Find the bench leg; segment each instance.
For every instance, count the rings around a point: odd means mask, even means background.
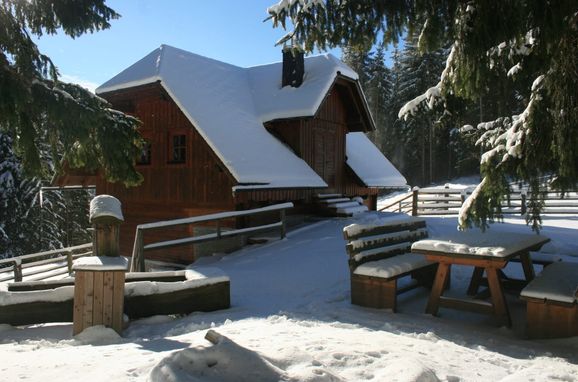
[[[438,311],[439,307],[439,303],[440,297],[444,289],[447,284],[447,280],[450,274],[450,264],[446,263],[439,263],[437,271],[435,280],[431,291],[429,300],[426,309],[426,313],[436,315]]]

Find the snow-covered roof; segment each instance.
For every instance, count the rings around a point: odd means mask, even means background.
[[[281,87],[282,62],[248,68],[242,68],[165,45],[163,45],[96,89],[98,94],[159,82],[238,182],[236,189],[308,187],[323,188],[328,185],[304,160],[300,158],[288,147],[265,129],[264,123],[278,119],[314,116],[331,87],[339,76],[356,81],[358,76],[352,69],[330,54],[305,58],[305,72],[303,84],[299,88]],[[370,185],[391,186],[383,172],[378,175],[371,173]],[[369,174],[368,164],[352,167],[356,172],[359,167]],[[382,155],[379,163],[386,162],[392,167]]]
[[[331,54],[327,54],[305,58],[305,71],[303,83],[297,88],[289,86],[281,87],[282,73],[282,62],[247,68],[252,94],[255,104],[256,111],[260,120],[266,122],[278,119],[300,117],[310,117],[314,116],[334,82],[337,74],[356,80],[358,79],[358,74]]]
[[[368,187],[389,187],[394,188],[407,186],[407,180],[379,150],[367,137],[363,132],[353,132],[346,135],[346,148],[347,164]]]

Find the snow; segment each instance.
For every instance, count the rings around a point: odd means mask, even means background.
[[[74,260],[72,269],[75,271],[128,271],[129,259],[124,257],[118,256],[119,257],[106,256],[87,256]]]
[[[416,222],[425,221],[424,219],[420,218],[409,217],[405,215],[396,215],[384,216],[378,215],[376,216],[372,215],[368,215],[371,216],[353,224],[347,225],[344,230],[350,238],[351,237],[358,235],[364,231],[374,228],[375,226],[379,226],[398,225],[406,223],[412,223]]]
[[[125,284],[125,296],[140,296],[156,294],[162,294],[167,293],[215,284],[217,283],[230,281],[223,271],[215,268],[205,267],[198,269],[187,269],[185,273],[186,281],[178,282],[165,282],[143,281],[133,282]]]
[[[346,134],[346,163],[368,187],[378,187],[399,188],[407,186],[407,181],[399,171],[394,166],[367,137],[363,132],[354,132]]]
[[[71,300],[74,294],[74,286],[67,286],[56,288],[52,290],[29,291],[25,292],[9,292],[6,283],[0,283],[0,306],[4,306],[37,302],[61,302]]]
[[[90,221],[92,221],[95,219],[106,216],[114,217],[120,221],[124,221],[124,220],[121,208],[121,203],[118,199],[113,196],[109,195],[99,195],[91,200],[89,213]]]
[[[361,275],[385,278],[390,278],[417,269],[424,267],[431,264],[423,255],[408,253],[406,254],[397,255],[386,259],[364,263],[355,269],[354,274]]]
[[[266,130],[262,123],[281,118],[310,117],[314,115],[339,74],[353,81],[357,80],[357,74],[330,54],[305,58],[305,75],[303,85],[298,88],[287,87],[281,88],[281,63],[277,63],[249,68],[242,68],[198,55],[166,45],[162,46],[96,89],[97,95],[159,81],[163,87],[238,182],[237,189],[280,188],[287,187],[327,187],[326,183],[300,158],[285,145]]]
[[[550,264],[540,275],[539,275],[521,292],[521,296],[549,300],[564,302],[570,304],[576,302],[576,295],[578,291],[578,263],[569,264],[561,262]]]
[[[543,242],[548,239],[542,235],[533,234],[513,233],[506,235],[502,232],[498,232],[490,231],[483,233],[478,229],[472,229],[464,231],[457,231],[445,234],[443,238],[439,239],[427,239],[416,242],[412,245],[412,250],[430,251],[479,256],[498,257],[506,257],[523,249]]]
[[[327,54],[305,58],[305,74],[303,84],[297,88],[289,86],[281,87],[282,73],[282,62],[252,67],[246,69],[250,84],[251,92],[254,102],[257,115],[262,123],[280,119],[300,117],[313,117],[323,101],[333,84],[337,75],[344,76],[351,80],[358,80],[358,74],[331,54]]]
[[[430,291],[420,288],[399,296],[399,313],[353,306],[349,299],[349,272],[342,231],[345,225],[397,218],[367,212],[353,218],[326,220],[289,232],[286,239],[249,247],[228,255],[200,259],[204,265],[221,269],[231,278],[232,307],[226,310],[175,317],[156,317],[130,322],[120,339],[102,327],[88,331],[86,342],[71,337],[72,324],[36,325],[18,328],[0,326],[0,380],[57,381],[147,381],[169,380],[175,374],[180,380],[201,381],[281,380],[300,381],[557,381],[578,381],[578,338],[551,340],[524,340],[525,304],[515,295],[506,295],[515,326],[511,329],[494,327],[492,320],[483,315],[441,309],[439,317],[423,314]],[[559,253],[566,263],[578,261],[568,255],[578,255],[578,220],[575,215],[562,218],[545,216],[542,234],[553,239],[540,251]],[[427,217],[427,227],[432,237],[439,238],[456,230],[456,217]],[[452,267],[451,294],[466,290],[471,274],[471,267]],[[523,218],[506,218],[508,223],[491,225],[490,231],[530,233]],[[226,337],[214,345],[203,338],[210,328]],[[523,275],[520,264],[510,264],[504,271],[514,276]],[[109,338],[96,346],[99,338]]]

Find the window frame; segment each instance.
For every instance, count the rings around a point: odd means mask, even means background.
[[[180,130],[169,131],[167,137],[167,154],[166,163],[171,166],[184,166],[188,165],[189,161],[189,142],[190,140],[189,135],[185,130],[179,129]],[[180,136],[184,137],[184,142],[178,148],[184,151],[182,160],[174,160],[175,146],[175,138]]]

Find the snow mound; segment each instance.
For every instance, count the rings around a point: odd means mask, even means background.
[[[101,325],[97,325],[95,326],[89,327],[84,330],[80,333],[73,337],[80,345],[106,345],[118,343],[122,341],[122,337],[118,333],[112,329]]]
[[[440,381],[434,372],[416,359],[408,358],[398,358],[383,369],[383,379],[377,377],[376,380],[386,380],[390,382],[440,382]]]
[[[282,381],[295,382],[299,381],[316,382],[338,382],[343,380],[327,371],[317,366],[294,368],[291,374],[274,365],[256,352],[243,347],[224,336],[217,334],[218,342],[212,346],[198,346],[178,351],[163,359],[151,370],[149,381],[156,382],[196,381],[211,382],[243,382],[266,381]]]
[[[91,223],[94,219],[106,216],[112,217],[117,219],[121,221],[125,221],[124,220],[121,209],[121,203],[118,199],[113,196],[109,195],[100,195],[92,199],[90,203],[90,210],[89,214]]]

